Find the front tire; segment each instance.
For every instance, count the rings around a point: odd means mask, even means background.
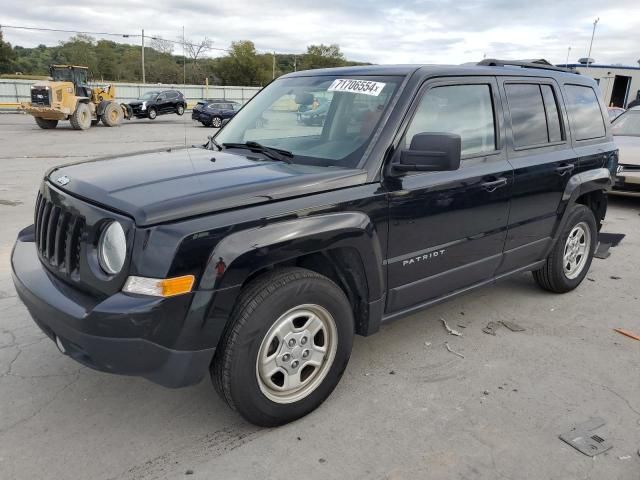
[[[152,107],[148,109],[148,117],[151,121],[152,120],[156,119],[157,115],[157,110],[153,107]]]
[[[184,114],[185,108],[183,105],[178,105],[176,111],[177,115],[182,116]]]
[[[35,119],[36,124],[42,129],[55,129],[58,123],[58,120],[53,120],[36,117],[34,117]]]
[[[78,103],[75,111],[70,117],[70,122],[73,128],[77,130],[86,130],[90,128],[92,120],[90,108],[88,104],[84,103]]]
[[[222,124],[222,118],[218,116],[214,116],[212,119],[211,124],[214,128],[221,128]]]
[[[597,224],[593,212],[587,207],[583,205],[575,205],[569,213],[568,221],[554,248],[547,258],[544,266],[538,270],[533,272],[534,279],[545,290],[556,293],[563,293],[573,290],[583,281],[587,274],[593,258],[598,239]]]
[[[272,427],[293,421],[313,411],[329,396],[341,378],[350,357],[354,332],[354,324],[351,306],[343,291],[331,280],[312,271],[300,268],[278,269],[259,277],[243,290],[215,355],[211,370],[212,380],[217,391],[227,403],[249,421],[259,426]]]

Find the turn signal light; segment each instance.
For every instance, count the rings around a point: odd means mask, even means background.
[[[165,279],[161,279],[133,276],[128,277],[123,288],[123,292],[130,293],[153,296],[168,297],[189,293],[192,289],[195,282],[195,278],[192,274],[183,276]]]

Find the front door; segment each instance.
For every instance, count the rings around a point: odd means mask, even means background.
[[[454,133],[462,136],[462,163],[458,171],[440,172],[419,172],[399,176],[392,173],[384,180],[390,199],[390,218],[387,269],[389,291],[386,310],[387,316],[406,311],[432,300],[483,282],[493,277],[501,261],[505,241],[513,174],[504,152],[502,106],[495,79],[490,77],[438,80],[430,81],[424,86],[413,107],[411,117],[407,122],[398,149],[406,148],[415,134],[429,132]]]

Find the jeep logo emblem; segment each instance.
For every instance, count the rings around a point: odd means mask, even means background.
[[[61,176],[63,177],[59,177],[56,181],[59,185],[63,186],[67,185],[70,181],[69,177],[65,176]]]

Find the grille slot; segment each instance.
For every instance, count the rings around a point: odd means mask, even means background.
[[[35,234],[37,248],[43,262],[59,272],[70,275],[79,274],[80,258],[81,237],[84,230],[85,221],[83,217],[75,215],[60,205],[56,205],[39,194],[36,203],[34,224],[36,229]]]

